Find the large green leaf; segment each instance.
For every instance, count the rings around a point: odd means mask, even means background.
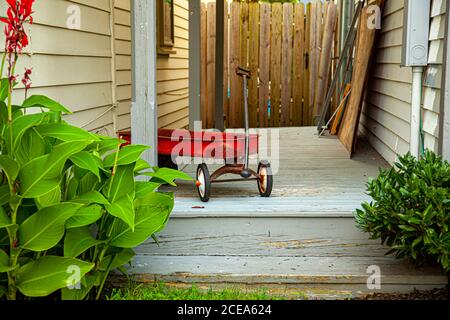
[[[158,179],[167,183],[173,186],[177,186],[176,185],[174,181],[177,179],[189,181],[193,181],[193,178],[186,174],[180,171],[168,168],[160,168],[153,172],[146,172],[141,175],[144,175],[149,176]]]
[[[24,165],[34,159],[46,154],[46,143],[42,137],[37,133],[36,128],[32,128],[26,131],[23,136],[21,142],[18,147],[14,154],[16,158],[20,165]]]
[[[160,183],[141,181],[136,181],[135,184],[135,198],[139,198],[144,197],[150,193],[152,193],[156,191],[161,185]]]
[[[76,199],[70,200],[73,202],[85,204],[85,205],[96,204],[108,205],[109,203],[105,197],[100,193],[97,191],[91,191],[74,198]]]
[[[17,178],[20,168],[19,164],[12,158],[9,156],[0,155],[0,169],[2,169],[5,173],[11,185],[13,185]]]
[[[87,250],[103,242],[94,239],[89,228],[90,227],[84,227],[80,228],[76,228],[68,230],[65,237],[64,242],[64,256],[69,257],[76,258]]]
[[[149,149],[149,147],[142,145],[130,145],[122,148],[119,152],[119,154],[115,153],[109,155],[105,158],[103,163],[106,168],[114,166],[115,162],[116,156],[118,157],[117,161],[117,165],[128,165],[134,163],[139,160],[141,156],[145,151]]]
[[[82,206],[81,204],[69,203],[63,203],[55,206],[45,208],[34,214],[21,224],[19,230],[19,238],[21,248],[37,252],[45,251],[55,246],[63,237],[65,230],[65,222],[77,212]]]
[[[20,173],[21,187],[21,195],[25,198],[34,198],[42,196],[53,190],[59,183],[64,165],[68,158],[84,149],[90,142],[88,141],[75,141],[60,144],[54,147],[53,151],[49,154],[35,159],[26,164],[22,169]]]
[[[97,177],[93,173],[89,172],[88,172],[82,176],[79,180],[78,188],[78,192],[79,194],[83,194],[97,189],[100,183]]]
[[[62,105],[59,103],[47,97],[40,95],[33,95],[23,102],[22,107],[23,108],[30,108],[37,107],[46,109],[50,111],[57,112],[63,112],[68,114],[72,113]]]
[[[96,175],[96,176],[99,180],[101,179],[100,174],[99,167],[101,163],[98,158],[94,156],[90,153],[85,151],[82,151],[70,157],[70,160],[78,167],[89,171]]]
[[[135,252],[131,249],[122,249],[121,251],[115,254],[109,255],[105,257],[104,258],[101,262],[99,268],[101,271],[113,270],[123,266],[131,261],[135,255]]]
[[[5,228],[11,225],[11,220],[2,206],[0,206],[0,229]]]
[[[9,79],[7,78],[2,78],[0,84],[0,101],[4,102],[8,96],[9,88],[10,87],[9,83]]]
[[[106,206],[108,213],[115,217],[119,218],[130,226],[133,231],[134,229],[134,224],[135,216],[133,200],[130,195],[127,194],[118,200],[111,204]]]
[[[66,229],[77,228],[87,226],[93,224],[101,218],[103,214],[103,209],[100,205],[95,204],[80,208],[66,223]]]
[[[44,256],[37,260],[25,265],[19,269],[17,276],[16,284],[21,293],[30,297],[44,297],[49,295],[58,290],[76,284],[71,280],[76,280],[79,275],[80,280],[87,273],[94,268],[94,263],[88,263],[77,259],[52,256]]]
[[[8,185],[1,185],[0,188],[0,206],[2,206],[9,202],[10,196],[10,190]]]
[[[103,273],[99,272],[95,272],[92,274],[87,274],[82,280],[81,284],[81,288],[72,290],[68,288],[63,288],[61,291],[62,300],[67,301],[77,301],[84,300],[87,296],[94,286],[99,285],[101,277]]]
[[[0,249],[0,273],[4,273],[9,272],[14,269],[14,268],[10,266],[10,258],[7,253]]]
[[[88,140],[95,141],[99,140],[97,136],[87,131],[77,127],[62,123],[54,123],[42,125],[37,128],[38,131],[42,136],[54,138],[66,142],[73,141],[77,141]]]
[[[113,230],[110,242],[112,246],[123,248],[133,248],[143,243],[151,236],[163,228],[167,221],[173,206],[173,198],[169,195],[154,193],[135,201],[135,208],[136,212],[135,223],[135,228],[134,233],[130,226],[123,222],[117,223]]]
[[[35,199],[37,205],[39,210],[44,208],[47,207],[53,206],[60,203],[62,195],[61,194],[61,189],[59,185],[52,190],[46,194],[42,196]]]
[[[27,130],[36,126],[42,123],[47,115],[48,114],[42,113],[37,113],[39,114],[34,114],[21,116],[13,120],[12,126],[13,128],[13,137],[11,141],[10,130],[6,130],[5,135],[5,139],[8,143],[7,142],[8,149],[10,154],[14,152],[11,151],[15,151],[22,142],[22,138]],[[12,145],[9,143],[12,141]]]
[[[113,203],[124,196],[133,192],[134,192],[134,164],[123,166],[119,166],[116,171],[115,175],[110,178],[107,182],[107,195],[109,202]]]

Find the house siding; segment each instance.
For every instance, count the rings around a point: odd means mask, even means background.
[[[157,67],[158,114],[158,125],[162,128],[183,128],[188,127],[189,123],[189,4],[187,0],[175,0],[174,5],[174,29],[175,43],[174,48],[175,54],[158,56]]]
[[[377,48],[363,106],[360,129],[377,151],[390,163],[394,163],[399,155],[409,152],[410,133],[412,68],[401,66],[404,0],[387,0],[384,8],[381,31],[378,40]],[[425,148],[438,152],[439,138],[439,120],[441,79],[444,43],[445,17],[445,0],[432,0],[429,59],[429,65],[426,70],[424,78],[422,114]]]
[[[115,135],[115,131],[131,129],[130,111],[131,107],[131,85],[132,81],[131,64],[131,0],[47,0],[34,2],[34,24],[27,26],[31,39],[31,44],[20,58],[16,71],[22,74],[25,67],[33,67],[33,86],[28,95],[44,94],[67,106],[74,114],[64,116],[65,120],[73,124],[101,134]],[[175,128],[188,126],[188,55],[188,0],[175,0],[175,55],[158,57],[158,87],[159,117],[160,126]],[[67,21],[71,14],[67,9],[74,5],[79,8],[81,16],[81,28],[76,30],[67,28]],[[13,98],[15,103],[21,102],[24,97],[23,86],[19,85]],[[3,0],[0,4],[0,12],[6,12],[6,5]],[[1,32],[0,41],[4,42],[4,36]]]

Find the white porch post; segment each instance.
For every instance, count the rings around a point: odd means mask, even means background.
[[[158,127],[157,122],[157,88],[156,69],[157,63],[156,40],[156,1],[140,0],[132,0],[132,99],[131,116],[132,138],[133,144],[141,144],[151,146],[152,149],[146,152],[143,157],[146,161],[153,165],[157,165],[157,131]]]
[[[450,161],[450,63],[448,62],[450,58],[450,38],[449,34],[450,30],[450,11],[447,7],[446,21],[445,34],[445,50],[443,59],[444,63],[444,69],[442,82],[442,86],[443,90],[441,98],[441,116],[440,133],[440,151],[443,156],[446,160]]]
[[[194,125],[195,121],[201,121],[201,94],[200,90],[201,86],[201,12],[201,0],[190,0],[189,3],[189,77],[189,125],[191,130],[194,130]]]

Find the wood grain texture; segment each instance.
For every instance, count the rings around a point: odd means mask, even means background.
[[[326,3],[327,14],[325,15],[325,19],[323,35],[319,65],[317,84],[315,94],[314,114],[317,115],[321,114],[324,106],[325,99],[327,95],[329,79],[331,69],[332,65],[332,56],[333,36],[334,36],[337,18],[337,6],[333,3],[330,4]]]
[[[241,80],[236,74],[236,69],[240,64],[241,54],[240,45],[241,47],[240,38],[240,4],[237,2],[232,2],[230,6],[230,67],[229,71],[230,85],[230,110],[228,128],[235,128],[239,127],[239,111],[241,108],[241,99],[242,95]]]
[[[259,51],[259,79],[260,83],[259,88],[259,126],[266,129],[269,125],[269,117],[268,112],[270,88],[270,35],[271,29],[270,25],[271,5],[267,3],[262,3],[260,6],[260,37],[259,42],[260,46]]]
[[[293,7],[292,3],[283,3],[283,8],[282,53],[282,60],[281,68],[282,72],[281,87],[281,110],[280,127],[287,127],[291,125],[291,99],[292,95],[293,61]]]
[[[248,52],[249,59],[249,67],[251,74],[251,78],[249,81],[249,90],[248,88],[249,96],[249,122],[251,128],[257,128],[259,119],[258,112],[259,107],[258,98],[259,95],[258,90],[259,63],[260,35],[260,27],[259,23],[260,19],[260,5],[257,3],[249,3],[249,54]]]
[[[363,94],[368,72],[376,35],[376,29],[369,29],[366,22],[369,17],[366,6],[362,11],[360,21],[357,40],[355,58],[352,80],[352,91],[350,95],[348,104],[339,133],[339,138],[347,150],[350,156],[352,156],[354,152],[356,135],[359,124]],[[380,4],[383,0],[378,0],[377,3]]]
[[[281,84],[282,72],[281,68],[282,38],[282,25],[283,7],[281,3],[272,3],[272,12],[271,43],[271,61],[270,66],[271,70],[270,74],[271,86],[270,126],[275,127],[280,127],[280,116],[281,94]]]
[[[305,23],[305,37],[304,41],[305,59],[305,70],[303,78],[303,95],[304,99],[303,106],[303,114],[302,125],[307,126],[311,125],[311,121],[312,113],[310,107],[310,96],[311,98],[310,89],[310,82],[311,55],[310,50],[311,46],[310,42],[311,26],[311,12],[312,4],[308,3],[306,6]]]
[[[223,90],[223,104],[225,119],[225,127],[228,127],[226,122],[229,118],[229,5],[227,1],[224,4],[224,74],[223,85],[224,83]]]
[[[319,62],[319,53],[318,42],[320,39],[320,31],[318,19],[318,14],[319,6],[317,1],[311,4],[310,12],[309,49],[309,107],[311,115],[311,120],[315,115],[313,111],[315,102],[316,82],[318,72]],[[312,121],[311,124],[315,124]]]
[[[293,80],[292,89],[293,105],[291,118],[292,118],[292,126],[301,126],[303,122],[303,104],[304,82],[305,67],[304,63],[305,59],[304,47],[305,41],[305,11],[304,4],[299,3],[294,5],[294,23],[293,46]]]

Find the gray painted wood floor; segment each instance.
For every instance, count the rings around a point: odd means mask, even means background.
[[[274,157],[271,161],[279,161],[279,171],[274,175],[274,195],[268,199],[259,198],[256,183],[252,182],[213,185],[211,202],[207,204],[199,202],[193,183],[181,183],[176,192],[176,205],[166,230],[159,235],[160,246],[150,241],[139,247],[131,269],[137,280],[144,282],[160,280],[176,283],[194,283],[212,286],[236,285],[247,287],[265,287],[281,292],[291,293],[301,292],[314,297],[344,297],[371,292],[367,287],[368,267],[375,265],[381,269],[381,290],[385,292],[442,287],[446,285],[448,279],[436,267],[428,266],[419,269],[406,262],[384,254],[389,250],[356,229],[353,213],[364,200],[371,200],[364,194],[367,178],[377,176],[379,168],[387,167],[387,163],[364,141],[360,141],[356,156],[351,160],[344,148],[335,137],[318,138],[315,134],[315,128],[288,128],[279,130],[280,144],[279,157]],[[191,165],[185,171],[193,175],[197,166]]]

